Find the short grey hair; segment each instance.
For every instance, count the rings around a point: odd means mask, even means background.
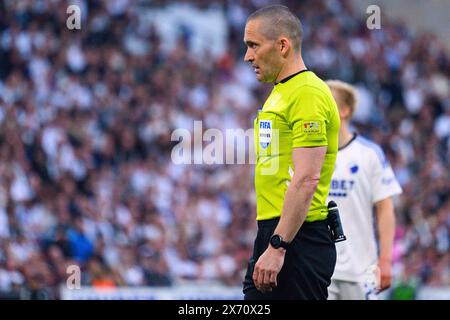
[[[259,18],[263,20],[261,31],[265,37],[271,40],[275,40],[284,35],[291,41],[295,51],[300,52],[303,35],[303,28],[300,19],[290,11],[288,7],[281,5],[271,5],[259,9],[251,14],[247,19],[247,23],[252,20]]]

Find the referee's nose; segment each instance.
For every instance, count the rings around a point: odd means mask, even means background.
[[[253,63],[252,62],[254,61],[254,57],[253,53],[252,53],[250,48],[247,48],[246,53],[244,57],[244,61],[247,62]]]

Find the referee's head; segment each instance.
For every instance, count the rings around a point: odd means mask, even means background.
[[[264,82],[274,82],[284,63],[289,63],[289,60],[294,59],[301,55],[301,46],[303,34],[302,26],[300,21],[287,7],[280,5],[271,5],[260,9],[256,11],[249,16],[245,27],[244,40],[247,46],[247,50],[244,60],[251,63],[255,71],[258,80]]]

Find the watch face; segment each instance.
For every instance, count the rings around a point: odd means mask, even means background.
[[[281,244],[281,240],[280,236],[276,235],[273,235],[270,240],[271,245],[275,248],[279,248]]]

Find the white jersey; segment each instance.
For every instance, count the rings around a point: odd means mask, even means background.
[[[375,230],[373,205],[377,202],[402,192],[401,188],[395,177],[392,169],[387,161],[381,148],[376,144],[362,137],[355,135],[353,139],[344,147],[338,151],[336,163],[329,194],[329,200],[334,200],[338,206],[343,227],[347,240],[336,244],[337,252],[337,261],[333,279],[348,281],[364,281],[365,274],[378,260],[378,256]]]

